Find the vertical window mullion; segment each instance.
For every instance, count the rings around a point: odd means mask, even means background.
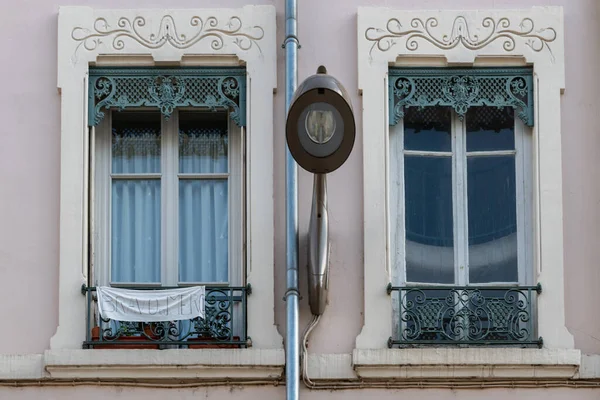
[[[228,153],[229,157],[228,162],[228,222],[229,252],[228,263],[229,261],[228,283],[235,286],[244,284],[241,266],[245,264],[242,259],[243,217],[243,170],[242,149],[244,130],[233,125],[231,118],[228,118]]]
[[[466,144],[465,123],[459,119],[457,115],[453,112],[453,130],[452,134],[453,152],[453,182],[454,238],[455,260],[455,284],[463,286],[468,284],[468,230],[466,174],[467,165],[466,154]]]
[[[96,284],[105,285],[109,285],[111,281],[111,266],[112,262],[111,251],[111,234],[112,230],[111,221],[112,209],[111,205],[112,201],[111,196],[111,161],[112,151],[111,140],[112,112],[107,112],[105,117],[101,122],[96,131],[97,135],[98,144],[97,148],[101,151],[97,161],[97,168],[96,172],[99,184],[96,187],[96,195],[101,205],[98,209],[96,217],[98,231],[102,233],[99,235],[98,256],[95,260],[100,267],[101,273],[97,278]]]
[[[167,186],[168,179],[167,175],[168,163],[168,139],[167,122],[161,117],[161,186],[161,283],[165,285],[167,281],[166,272],[166,266],[169,260],[167,243],[168,237],[168,230],[167,226],[168,222],[167,213],[168,193]]]
[[[516,191],[517,231],[517,258],[518,278],[520,284],[531,284],[530,277],[528,277],[526,265],[530,265],[527,261],[527,256],[526,245],[530,241],[526,240],[529,230],[525,227],[527,214],[526,210],[529,204],[527,192],[525,175],[524,134],[524,128],[520,118],[515,118],[514,126],[515,134],[515,175],[516,183],[515,187]]]
[[[179,239],[179,180],[178,176],[179,170],[179,111],[175,110],[173,116],[170,120],[170,130],[169,134],[171,139],[171,150],[170,148],[171,160],[169,174],[171,178],[169,189],[171,196],[171,203],[169,207],[169,212],[168,217],[171,221],[170,225],[172,230],[169,242],[171,246],[171,263],[167,268],[170,279],[169,285],[177,285],[179,281],[179,249],[178,245]]]
[[[405,286],[407,278],[407,271],[405,253],[406,237],[404,172],[404,120],[399,123],[389,127],[389,144],[390,154],[388,166],[389,170],[388,175],[388,182],[389,188],[388,192],[389,222],[389,240],[391,245],[388,247],[394,252],[390,255],[392,284],[396,286]],[[401,316],[402,310],[405,306],[401,307],[400,303],[401,299],[401,292],[396,291],[391,293],[392,300],[393,322],[394,337],[398,337],[399,333],[406,327],[406,322],[403,322]]]
[[[394,250],[395,253],[391,255],[390,259],[392,263],[392,283],[397,286],[405,284],[407,280],[406,275],[406,263],[405,254],[406,236],[405,227],[406,223],[405,218],[405,199],[404,176],[404,154],[403,147],[404,123],[399,123],[390,127],[390,136],[389,143],[391,156],[389,166],[390,169],[389,176],[395,178],[390,183],[389,197],[390,223],[390,240],[394,245],[389,247]]]
[[[231,119],[227,117],[227,134],[228,132],[227,150],[228,158],[227,162],[228,166],[228,175],[227,182],[228,194],[227,198],[228,206],[227,213],[228,211],[228,247],[229,251],[228,264],[228,274],[227,274],[229,282],[235,277],[232,270],[232,264],[233,266],[238,259],[232,254],[231,250],[236,248],[235,244],[236,241],[234,237],[232,228],[234,225],[233,221],[235,217],[236,213],[233,212],[232,195],[233,190],[231,177],[234,172],[234,165],[238,165],[234,161],[235,156],[232,152],[232,144],[233,138],[231,126]]]
[[[177,150],[175,134],[177,121],[177,111],[175,111],[169,120],[162,119],[162,133],[163,141],[162,146],[163,156],[161,161],[162,173],[161,183],[162,215],[162,241],[163,255],[161,268],[162,276],[162,283],[169,286],[176,285],[177,281],[177,275],[173,271],[177,269],[176,236],[176,230],[177,218],[176,211],[177,191],[173,189],[177,182]]]

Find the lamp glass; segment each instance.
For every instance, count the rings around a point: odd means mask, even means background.
[[[308,136],[312,141],[318,144],[323,144],[328,142],[332,138],[336,128],[336,120],[333,111],[329,110],[325,110],[313,109],[308,112],[305,119],[305,125]]]

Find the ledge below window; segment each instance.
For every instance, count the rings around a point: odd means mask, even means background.
[[[285,357],[283,349],[222,349],[182,350],[178,349],[158,350],[83,350],[50,350],[45,353],[45,368],[51,379],[115,379],[124,380],[189,379],[215,381],[223,380],[248,381],[275,381],[280,379],[284,370]]]
[[[355,349],[353,353],[353,367],[359,377],[366,379],[377,379],[381,378],[392,379],[467,378],[508,379],[573,378],[578,371],[581,361],[580,350],[557,349],[477,348],[454,349],[446,348],[424,348],[422,349],[379,349],[371,350]]]

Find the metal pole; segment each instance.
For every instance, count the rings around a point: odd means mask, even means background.
[[[287,289],[285,294],[286,306],[286,396],[287,400],[297,400],[299,396],[299,366],[300,362],[299,349],[298,308],[299,303],[298,274],[298,209],[297,200],[298,196],[297,179],[298,173],[296,163],[286,145],[286,255]],[[297,27],[297,0],[285,0],[286,34],[284,45],[286,53],[286,117],[297,85],[297,52],[298,48]]]
[[[329,249],[330,245],[329,240],[326,174],[314,174],[313,195],[308,237],[308,285],[309,303],[312,315],[323,315],[327,302],[329,263]]]

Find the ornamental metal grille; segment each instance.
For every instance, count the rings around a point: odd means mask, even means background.
[[[463,69],[443,68],[389,68],[389,91],[390,125],[396,125],[404,116],[406,107],[416,107],[421,108],[437,106],[448,106],[453,108],[462,121],[468,109],[475,106],[511,107],[516,110],[516,114],[527,126],[533,126],[534,122],[533,105],[533,89],[532,68],[505,68],[501,69],[491,68]]]
[[[88,287],[84,285],[81,289],[87,300],[86,339],[83,344],[83,348],[105,349],[110,348],[143,348],[156,349],[179,348],[235,348],[246,347],[251,343],[246,331],[247,301],[247,296],[251,294],[251,286],[237,287],[220,287],[212,286],[206,288],[205,305],[205,317],[182,321],[144,322],[117,321],[103,318],[98,314],[97,303],[96,287]],[[161,290],[156,287],[131,287],[137,290]]]
[[[500,287],[486,286],[477,287],[449,286],[422,287],[418,286],[395,287],[390,284],[387,289],[394,299],[396,309],[399,314],[394,336],[389,339],[388,347],[399,346],[430,345],[515,345],[520,347],[533,346],[542,346],[542,338],[535,337],[534,320],[534,309],[535,295],[541,294],[541,286]]]
[[[246,126],[246,73],[244,68],[174,68],[170,69],[138,68],[90,68],[89,79],[89,126],[97,125],[104,117],[107,110],[122,110],[133,107],[147,107],[158,108],[167,120],[176,107],[199,107],[214,111],[228,109],[230,118],[239,126]]]

